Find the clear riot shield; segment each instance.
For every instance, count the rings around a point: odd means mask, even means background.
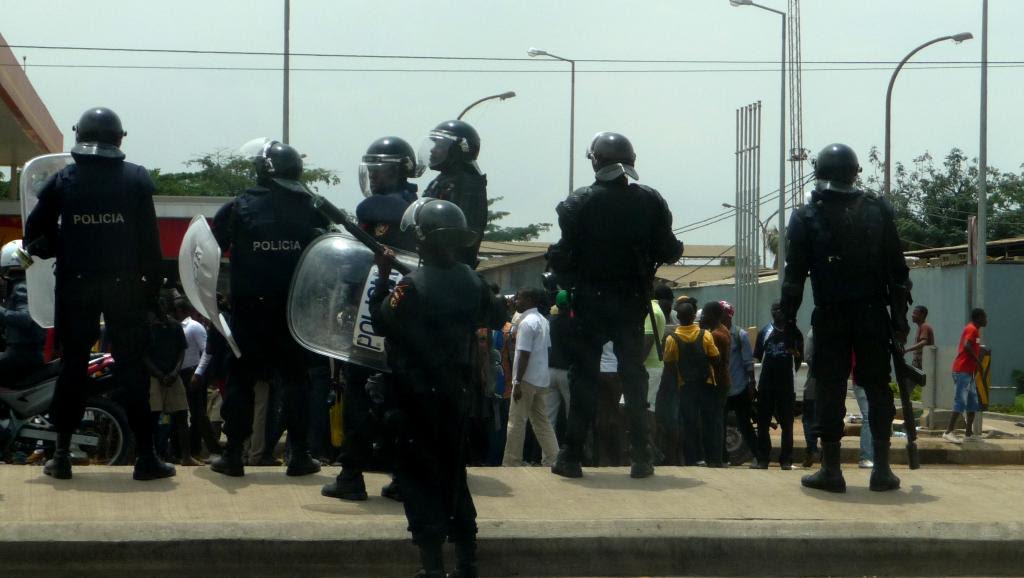
[[[30,315],[35,322],[46,329],[54,326],[55,259],[37,259],[26,269],[26,280],[28,292],[28,303]],[[69,152],[35,157],[26,163],[21,173],[19,189],[23,230],[28,216],[38,202],[38,194],[51,175],[75,162]]]
[[[334,232],[320,237],[305,249],[293,275],[288,302],[288,320],[291,333],[298,343],[313,352],[381,371],[389,371],[384,346],[384,338],[375,332],[370,319],[369,296],[377,281],[377,270],[372,252],[346,232]],[[418,257],[414,254],[396,251],[399,260],[414,269],[418,266]],[[392,287],[401,277],[400,273],[392,271],[390,282]]]
[[[178,258],[179,276],[184,292],[194,308],[210,321],[225,338],[237,358],[242,356],[237,344],[233,338],[229,325],[219,310],[217,302],[217,285],[220,267],[221,250],[204,216],[200,214],[194,217],[182,240]]]

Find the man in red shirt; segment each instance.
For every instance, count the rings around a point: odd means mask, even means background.
[[[973,424],[976,413],[980,408],[978,394],[974,379],[979,364],[980,354],[980,329],[987,325],[987,315],[983,309],[976,308],[971,311],[971,321],[964,329],[960,339],[958,353],[952,367],[955,390],[953,409],[947,429],[942,438],[952,443],[962,443],[953,433],[954,429],[962,413],[966,412],[966,428],[964,441],[973,441]]]

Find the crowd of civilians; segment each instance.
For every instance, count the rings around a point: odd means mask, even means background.
[[[746,330],[733,324],[734,308],[724,300],[699,305],[693,297],[675,296],[669,286],[654,287],[651,316],[646,319],[645,338],[650,442],[659,465],[737,466],[749,454],[751,468],[766,469],[775,454],[781,469],[793,468],[793,423],[800,413],[806,445],[802,466],[812,467],[819,455],[815,424],[815,392],[813,372],[809,373],[798,405],[794,377],[804,362],[813,367],[814,333],[786,336],[777,302],[772,308],[772,319],[752,339]],[[484,379],[493,383],[493,414],[484,418],[470,460],[475,465],[499,466],[552,465],[557,454],[572,401],[569,388],[573,337],[570,299],[565,291],[553,295],[539,288],[523,288],[511,300],[511,319],[501,331],[479,333],[480,354],[485,361]],[[151,409],[158,424],[158,449],[166,459],[182,465],[196,465],[221,451],[221,401],[230,348],[180,296],[172,292],[161,299],[161,311],[150,315],[153,337],[145,363],[151,374]],[[587,446],[586,466],[628,465],[627,428],[615,356],[609,344],[602,355],[597,414]],[[331,408],[341,397],[336,388],[340,373],[332,361],[310,354],[311,410],[310,436],[315,457],[328,464],[336,461],[340,438],[332,434]],[[283,434],[282,397],[276,384],[265,381],[257,384],[254,428],[245,453],[248,465],[281,465],[277,449]],[[951,431],[961,414],[967,417],[968,433],[977,407],[976,393],[967,384],[977,360],[978,327],[985,327],[984,312],[976,312],[961,341],[958,359],[957,404],[945,439],[960,443]],[[923,348],[935,342],[926,307],[919,306],[912,312],[918,333],[907,349],[915,366],[920,368]],[[861,427],[860,467],[872,467],[870,428]],[[853,383],[863,425],[868,419],[866,398],[861,388]],[[733,456],[726,446],[726,423],[734,425]],[[771,429],[781,429],[780,449],[773,454]],[[755,381],[755,360],[761,364],[759,380]]]

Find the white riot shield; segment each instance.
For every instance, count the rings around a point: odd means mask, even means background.
[[[389,371],[384,346],[384,338],[374,331],[370,318],[369,297],[371,289],[376,285],[378,272],[372,252],[344,231],[322,235],[305,249],[293,275],[288,302],[288,319],[290,332],[299,344],[313,352],[381,371]],[[418,257],[414,254],[396,251],[399,260],[415,269],[418,265]],[[390,281],[392,288],[402,275],[393,270]]]
[[[214,326],[225,338],[237,358],[241,356],[241,352],[233,337],[227,321],[219,311],[217,300],[217,284],[220,266],[221,250],[204,216],[200,214],[194,217],[182,240],[178,258],[179,276],[184,292],[194,308],[211,322]]]
[[[28,303],[30,315],[34,321],[42,327],[49,328],[54,326],[55,259],[34,259],[33,263],[26,269],[26,280],[28,292]],[[69,152],[35,157],[26,163],[21,173],[19,191],[20,196],[23,231],[27,218],[38,202],[38,194],[43,186],[52,175],[67,166],[75,162]]]

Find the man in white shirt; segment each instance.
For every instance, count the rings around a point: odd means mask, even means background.
[[[520,290],[516,297],[516,310],[522,314],[516,331],[515,350],[512,372],[512,396],[503,466],[523,466],[523,448],[526,424],[529,419],[542,450],[542,465],[551,466],[556,459],[559,448],[553,428],[547,417],[548,398],[551,393],[548,360],[548,350],[551,344],[549,322],[537,309],[545,303],[546,294],[540,289],[529,288]]]
[[[207,396],[205,387],[201,386],[201,378],[195,375],[206,349],[207,331],[203,324],[193,319],[191,315],[194,312],[185,298],[177,297],[174,301],[174,316],[182,325],[187,344],[180,372],[180,376],[187,389],[190,418],[190,455],[200,456],[204,439],[211,450],[219,450],[219,444],[216,440],[206,412]]]

